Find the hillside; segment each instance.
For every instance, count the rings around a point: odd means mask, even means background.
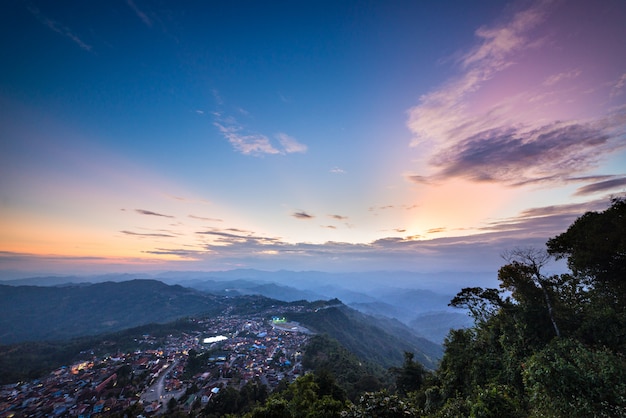
[[[378,364],[386,368],[398,366],[402,363],[405,351],[416,353],[416,359],[429,368],[434,369],[442,354],[442,347],[416,335],[407,327],[396,321],[391,320],[387,323],[376,318],[363,314],[344,305],[340,304],[308,313],[299,313],[290,315],[291,318],[322,334],[326,334],[338,340],[343,346],[363,360]]]
[[[59,340],[78,336],[93,335],[115,331],[149,323],[163,323],[190,315],[222,312],[228,302],[223,298],[179,286],[169,286],[154,280],[132,280],[118,283],[108,282],[90,285],[60,287],[10,286],[0,285],[0,343],[7,344],[31,340]]]

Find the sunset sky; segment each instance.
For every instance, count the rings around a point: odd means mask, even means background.
[[[528,245],[541,246],[587,210],[602,210],[626,191],[626,4],[623,0],[583,1],[239,1],[22,1],[3,2],[0,18],[2,65],[0,72],[0,270],[14,272],[87,273],[172,270],[222,270],[240,268],[340,271],[391,270],[429,271],[496,271],[504,250]]]

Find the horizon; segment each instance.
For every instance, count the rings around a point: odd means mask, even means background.
[[[168,2],[158,4],[136,1],[55,4],[35,0],[6,5],[1,21],[3,54],[12,58],[0,76],[0,277],[16,274],[152,274],[156,271],[229,271],[239,269],[338,273],[401,271],[430,274],[442,271],[497,274],[504,251],[520,247],[544,247],[547,240],[563,232],[584,212],[608,209],[612,197],[626,194],[626,59],[622,40],[626,38],[626,2],[614,0],[597,3],[582,1],[403,2],[366,4],[355,2],[254,3]]]

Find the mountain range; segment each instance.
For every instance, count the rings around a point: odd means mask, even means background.
[[[284,270],[273,272],[249,269],[238,269],[226,271],[194,272],[176,271],[172,272],[125,274],[111,274],[88,276],[45,276],[6,280],[0,282],[7,285],[72,286],[79,284],[141,280],[157,280],[172,285],[176,284],[220,296],[257,295],[288,302],[299,300],[315,301],[337,298],[350,307],[372,316],[396,319],[412,329],[416,333],[440,345],[451,328],[471,327],[472,321],[464,312],[448,307],[448,302],[464,286],[474,282],[493,287],[491,274],[482,273],[435,273],[391,272],[386,271],[359,273],[331,273],[312,271],[297,272]]]

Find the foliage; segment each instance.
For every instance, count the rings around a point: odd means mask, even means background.
[[[382,368],[362,361],[335,340],[326,335],[314,335],[305,347],[302,365],[308,370],[313,370],[320,374],[329,373],[332,369],[332,374],[336,380],[338,385],[344,389],[349,399],[354,400],[362,393],[368,390],[373,391],[382,388],[388,377]]]
[[[525,383],[528,388],[532,410],[537,416],[569,417],[576,416],[586,416],[607,417],[626,416],[626,359],[606,349],[591,349],[573,339],[556,339],[544,349],[531,356],[526,364],[523,374]]]
[[[377,392],[367,392],[360,397],[358,403],[351,405],[340,415],[345,418],[368,418],[372,417],[381,418],[401,418],[420,417],[419,410],[408,400],[397,395],[391,394],[384,390]]]
[[[610,207],[601,213],[595,212],[588,212],[579,218],[563,233],[547,242],[548,252],[558,258],[567,258],[567,262],[574,275],[589,279],[593,286],[615,296],[617,302],[621,302],[623,307],[626,300],[626,239],[626,198],[615,198]]]
[[[320,374],[309,373],[298,378],[283,391],[272,394],[265,404],[256,408],[245,416],[249,418],[281,418],[339,418],[342,410],[346,407],[345,393],[336,383],[330,374],[325,372]]]
[[[396,388],[400,394],[404,395],[419,390],[423,383],[426,371],[422,365],[414,360],[414,354],[409,352],[404,352],[405,360],[403,366],[400,368],[396,368],[390,369],[396,378]]]

